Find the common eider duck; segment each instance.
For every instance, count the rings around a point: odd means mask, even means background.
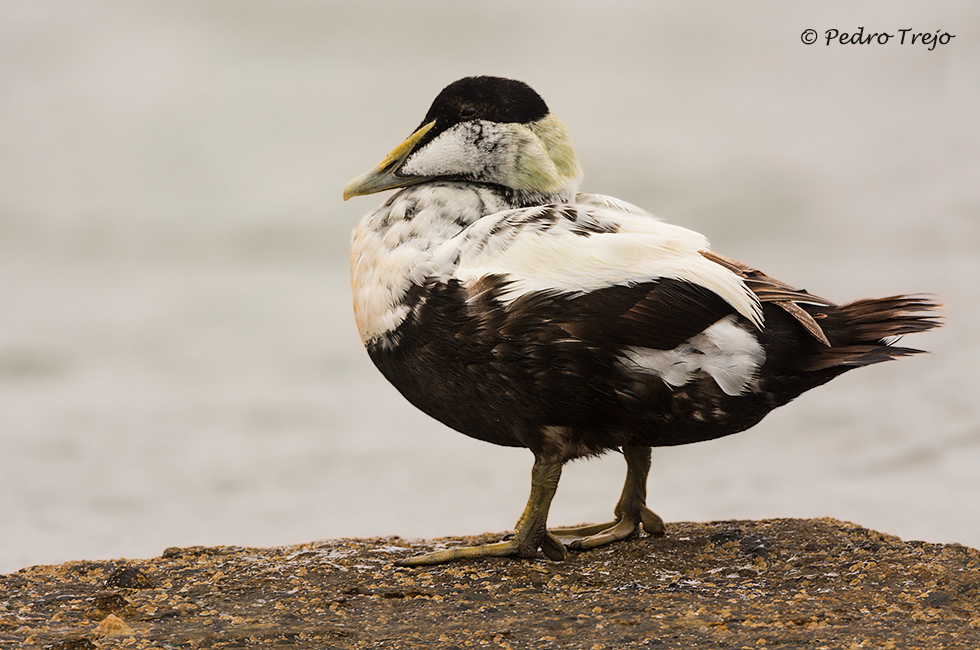
[[[372,171],[353,179],[344,190],[344,199],[394,189],[400,190],[358,224],[352,238],[352,292],[357,327],[373,363],[410,403],[458,432],[493,444],[527,448],[534,454],[530,497],[513,535],[498,543],[443,550],[401,560],[408,566],[499,556],[565,558],[567,548],[586,550],[623,539],[639,531],[662,536],[665,524],[645,503],[652,447],[707,441],[748,429],[777,407],[851,369],[920,352],[895,345],[896,337],[935,328],[937,304],[923,296],[905,295],[837,304],[774,279],[758,270],[710,251],[705,236],[661,221],[641,209],[612,197],[578,192],[582,173],[567,131],[536,92],[520,81],[479,75],[454,82],[440,92],[418,128]],[[565,462],[618,449],[626,459],[626,480],[611,523],[548,530],[547,515]]]

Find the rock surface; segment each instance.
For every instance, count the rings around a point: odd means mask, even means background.
[[[500,536],[409,542],[399,538],[339,540],[272,549],[222,547],[169,549],[155,559],[82,562],[33,567],[0,577],[0,647],[69,650],[92,648],[489,648],[599,649],[604,648],[924,648],[980,649],[980,551],[961,546],[910,542],[835,520],[782,520],[671,523],[665,538],[637,537],[611,546],[571,555],[564,562],[487,560],[415,569],[396,568],[392,560],[436,547],[487,542]]]

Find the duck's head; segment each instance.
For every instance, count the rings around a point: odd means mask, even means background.
[[[485,183],[501,186],[523,196],[574,195],[581,177],[581,171],[565,126],[549,112],[547,105],[535,91],[522,82],[498,77],[479,76],[464,78],[449,85],[439,93],[419,127],[373,170],[352,180],[344,190],[344,199],[439,180]]]

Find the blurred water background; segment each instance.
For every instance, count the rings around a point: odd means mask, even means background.
[[[529,81],[571,129],[586,173],[585,189],[618,196],[708,235],[716,250],[837,301],[902,292],[936,292],[948,304],[944,329],[908,340],[934,353],[854,372],[778,411],[750,432],[722,440],[655,452],[649,503],[667,520],[832,516],[910,538],[980,546],[980,299],[980,4],[958,2],[493,2],[330,2],[307,0],[0,0],[0,571],[76,559],[155,556],[171,545],[284,545],[339,536],[469,534],[511,529],[526,499],[531,455],[466,439],[413,410],[378,374],[361,348],[349,305],[347,245],[355,221],[384,197],[340,201],[345,182],[373,165],[414,129],[441,87],[463,75],[496,74]],[[623,461],[615,455],[568,466],[552,512],[554,525],[608,519],[623,478]],[[824,30],[854,31],[948,32],[956,36],[947,45],[824,45]],[[808,27],[820,34],[814,46],[800,40]]]

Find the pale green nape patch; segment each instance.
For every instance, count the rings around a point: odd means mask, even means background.
[[[556,117],[550,112],[546,117],[530,125],[530,129],[542,143],[545,150],[558,172],[559,176],[567,179],[578,178],[582,174],[567,127]]]
[[[530,134],[533,141],[520,147],[515,162],[516,185],[524,189],[542,192],[557,192],[578,181],[582,173],[567,129],[564,124],[550,113],[540,120],[524,127]]]

